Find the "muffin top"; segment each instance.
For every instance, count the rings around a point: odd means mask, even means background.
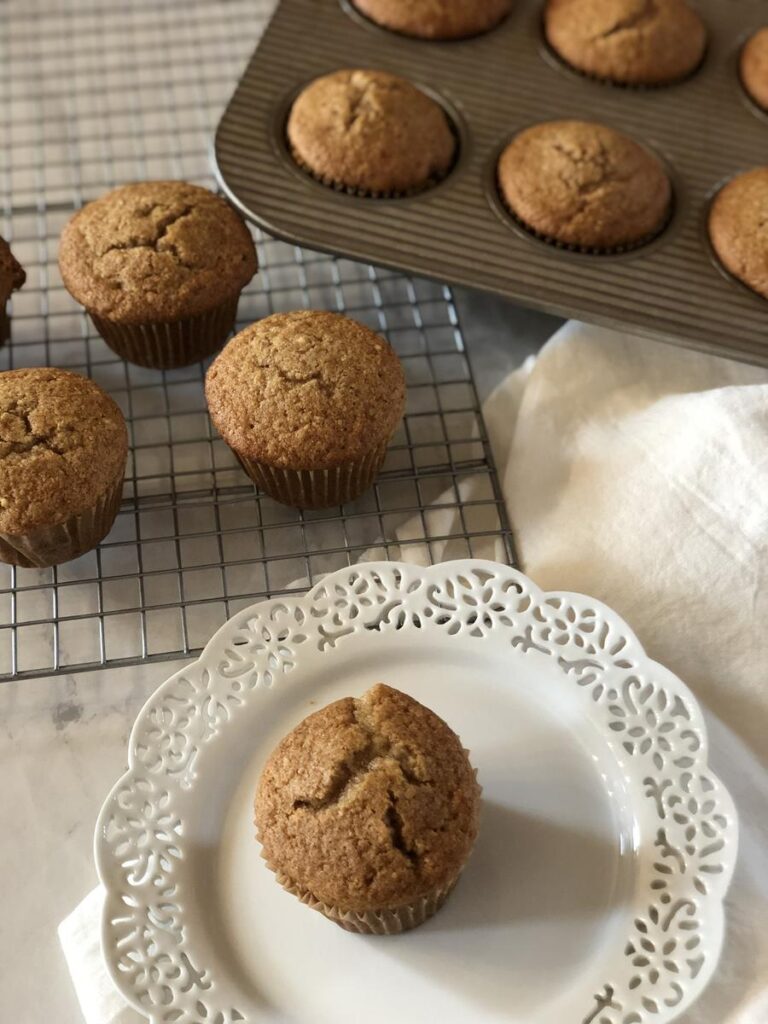
[[[740,59],[740,70],[741,78],[744,88],[754,101],[764,109],[768,110],[768,27],[764,27],[753,34],[743,47]]]
[[[768,183],[768,167],[761,167],[739,175],[726,184],[715,197],[709,216],[709,233],[714,249],[725,268],[764,297],[768,298]]]
[[[646,149],[622,134],[601,124],[578,121],[554,121],[536,125],[518,134],[503,152],[498,165],[498,183],[504,199],[513,213],[534,232],[566,245],[604,250],[640,243],[662,228],[668,216],[671,200],[670,181],[660,161]]]
[[[314,310],[271,315],[240,332],[229,342],[207,371],[205,390],[211,419],[226,442],[243,456],[284,469],[327,469],[362,458],[390,438],[403,414],[405,395],[404,375],[399,360],[387,341],[364,325],[339,314]]]
[[[487,31],[500,22],[511,9],[514,0],[421,0],[353,0],[354,4],[362,13],[381,26],[403,34],[420,38],[443,40],[464,38]]]
[[[54,525],[90,508],[123,473],[128,443],[125,421],[116,403],[91,380],[74,373],[54,368],[34,368],[0,372],[0,532],[19,536],[36,527]]]
[[[8,243],[0,236],[0,306],[5,303],[13,291],[22,287],[26,280],[26,273],[14,257]]]
[[[340,70],[314,80],[299,95],[292,106],[287,125],[288,140],[296,161],[324,183],[373,194],[412,191],[447,173],[453,161],[456,142],[447,118],[440,105],[407,80],[382,71],[358,70]]]
[[[696,69],[703,57],[706,45],[706,30],[700,18],[684,0],[549,0],[545,12],[545,32],[548,42],[561,57],[575,68],[589,75],[622,84],[659,85],[679,80]]]
[[[119,187],[83,207],[65,226],[59,245],[59,264],[64,284],[73,297],[93,313],[120,323],[163,322],[203,313],[238,293],[256,272],[257,264],[253,239],[241,218],[225,200],[198,186],[179,181],[151,181]]]
[[[480,797],[475,774],[457,736],[437,715],[407,695],[384,685],[375,685],[360,699],[341,699],[304,719],[275,749],[263,770],[255,802],[256,822],[266,861],[277,872],[333,908],[356,911],[395,908],[452,883],[464,864],[476,839]]]

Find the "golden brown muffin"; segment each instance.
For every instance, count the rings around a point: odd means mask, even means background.
[[[382,71],[358,70],[341,70],[316,79],[301,92],[292,106],[287,125],[288,141],[296,162],[324,184],[368,195],[406,194],[425,187],[447,174],[454,160],[456,141],[447,117],[440,105],[407,80]]]
[[[768,298],[768,184],[768,167],[761,167],[739,175],[726,184],[716,196],[709,214],[709,235],[716,254],[725,268],[764,298]]]
[[[286,889],[348,930],[389,935],[421,924],[443,904],[462,872],[477,836],[480,790],[467,755],[455,733],[437,715],[407,695],[379,683],[359,699],[341,699],[304,719],[273,751],[263,771],[255,801],[255,819],[266,862]]]
[[[120,503],[127,453],[127,432],[124,419],[116,403],[91,380],[70,372],[49,367],[0,372],[0,560],[22,566],[49,566],[73,559],[96,546],[110,530]]]
[[[626,136],[601,124],[578,121],[553,121],[536,125],[518,134],[503,152],[498,164],[498,183],[504,201],[516,218],[530,230],[546,240],[586,251],[610,252],[642,244],[660,231],[668,220],[671,203],[671,184],[662,164],[653,154]]]
[[[221,346],[234,325],[239,294],[257,270],[254,243],[242,219],[226,201],[201,187],[178,181],[155,181],[123,186],[86,205],[67,224],[60,239],[59,264],[65,287],[86,308],[103,338],[121,357],[144,366],[168,368],[198,361]]]
[[[667,84],[681,79],[694,71],[702,61],[706,46],[706,29],[700,18],[685,0],[549,0],[545,10],[545,33],[548,42],[555,52],[574,68],[588,75],[620,84],[654,86]]]
[[[763,109],[768,110],[768,27],[764,27],[753,34],[743,47],[740,59],[740,74],[743,86],[750,97]]]
[[[26,273],[18,262],[13,256],[7,242],[0,236],[0,344],[4,343],[10,337],[10,325],[6,310],[6,304],[12,292],[22,287],[26,280]]]
[[[272,315],[241,331],[225,348],[208,370],[205,389],[209,412],[215,426],[257,485],[281,502],[299,507],[322,507],[351,501],[371,485],[384,459],[387,445],[403,414],[405,395],[404,374],[396,354],[386,340],[365,326],[340,314],[315,311],[299,311]]]
[[[352,0],[358,10],[380,26],[402,34],[423,39],[444,40],[465,38],[483,33],[496,26],[511,10],[514,0]]]

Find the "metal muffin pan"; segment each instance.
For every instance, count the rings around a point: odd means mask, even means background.
[[[521,304],[557,314],[624,329],[690,347],[768,365],[768,302],[728,275],[715,258],[706,233],[706,214],[713,195],[726,180],[746,169],[768,163],[768,118],[745,95],[738,76],[738,55],[745,38],[768,20],[765,0],[698,0],[697,6],[708,28],[708,49],[701,67],[685,81],[666,87],[641,89],[613,86],[590,79],[568,68],[547,48],[542,31],[542,0],[517,0],[510,16],[496,29],[471,39],[444,43],[411,39],[374,26],[343,0],[282,0],[220,121],[215,140],[215,161],[222,188],[245,215],[274,236],[308,247],[499,294]],[[495,162],[504,144],[519,130],[536,122],[564,118],[596,120],[624,131],[660,155],[670,171],[674,190],[674,211],[665,231],[644,247],[619,255],[590,255],[563,250],[526,234],[503,209],[496,190]],[[294,164],[285,144],[285,124],[290,104],[302,86],[321,74],[347,67],[383,69],[406,77],[441,101],[457,132],[460,150],[451,173],[432,188],[406,198],[362,198],[321,185]]]

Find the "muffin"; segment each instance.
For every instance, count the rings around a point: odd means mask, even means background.
[[[299,94],[291,109],[287,125],[288,142],[295,161],[311,175],[326,185],[367,196],[398,196],[424,189],[447,174],[454,160],[456,140],[447,117],[440,105],[407,80],[382,71],[348,70],[337,71],[314,80]]]
[[[764,109],[768,111],[768,27],[764,27],[753,34],[743,47],[740,59],[740,74],[743,87],[754,102]]]
[[[67,224],[60,239],[59,262],[63,282],[72,296],[86,308],[103,339],[120,357],[142,366],[166,369],[185,365],[201,360],[223,344],[234,325],[240,292],[255,274],[257,263],[253,239],[241,218],[227,202],[201,187],[178,181],[156,181],[123,186],[86,205]]]
[[[513,0],[419,0],[353,0],[354,6],[363,14],[380,26],[402,34],[423,39],[442,40],[460,39],[483,33],[496,26],[511,11]]]
[[[630,138],[602,124],[578,121],[554,121],[536,125],[519,133],[505,149],[498,163],[498,184],[503,200],[514,217],[533,233],[547,241],[587,252],[615,252],[637,247],[656,235],[666,224],[670,215],[672,192],[668,175],[658,158]]]
[[[708,222],[709,235],[715,252],[723,266],[732,274],[763,297],[768,299],[768,234],[765,229],[768,218],[768,167],[761,167],[742,174],[732,179],[719,191],[711,206]]]
[[[26,280],[26,273],[14,257],[6,241],[0,236],[0,345],[10,338],[10,324],[6,309],[6,304],[12,292],[22,287]]]
[[[255,822],[265,861],[283,888],[348,931],[376,934],[394,934],[420,925],[443,905],[462,872],[477,836],[481,788],[459,739],[438,716],[412,698],[385,685],[375,685],[361,699],[343,698],[304,719],[273,751],[261,775],[255,802]]]
[[[706,28],[696,12],[683,0],[553,0],[549,0],[545,9],[544,24],[546,39],[554,51],[573,68],[592,77],[623,85],[642,86],[660,86],[680,80],[694,71],[702,61],[706,46]]]
[[[387,445],[403,414],[405,399],[404,373],[391,345],[367,327],[339,314],[311,310],[272,315],[243,330],[227,345],[208,370],[205,387],[209,413],[216,428],[258,487],[282,503],[303,508],[318,508],[350,502],[370,486],[384,461]]]
[[[26,567],[46,567],[73,559],[96,546],[110,530],[119,508],[127,455],[127,429],[122,415],[115,402],[93,382],[72,372],[51,368],[35,368],[0,372],[0,561]]]

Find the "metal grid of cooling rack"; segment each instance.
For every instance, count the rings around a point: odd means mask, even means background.
[[[208,156],[212,130],[273,4],[262,0],[172,0],[114,5],[108,0],[6,0],[0,41],[0,230],[28,272],[27,285],[12,301],[12,342],[0,351],[0,368],[53,364],[88,374],[113,395],[128,419],[132,448],[122,506],[114,528],[101,547],[74,562],[46,571],[0,566],[0,680],[182,657],[196,652],[232,613],[260,598],[304,587],[321,574],[369,556],[426,560],[477,555],[512,560],[511,542],[460,328],[449,288],[287,246],[257,233],[261,271],[240,301],[239,326],[274,311],[303,307],[341,309],[385,333],[403,360],[409,384],[407,415],[374,490],[343,510],[304,513],[282,507],[254,490],[208,422],[202,388],[203,366],[163,373],[132,366],[114,357],[62,286],[56,264],[57,236],[72,211],[107,188],[132,179],[178,177],[213,187]]]

